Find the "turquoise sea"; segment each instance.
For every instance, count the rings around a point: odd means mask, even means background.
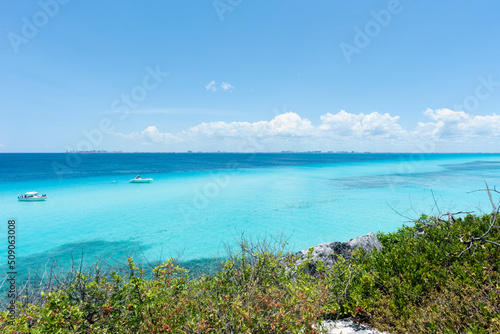
[[[469,192],[485,187],[485,180],[491,186],[500,186],[500,154],[251,154],[210,153],[62,154],[0,154],[0,198],[1,240],[7,241],[7,221],[14,218],[17,223],[17,264],[22,268],[46,265],[51,258],[66,264],[71,257],[91,262],[98,258],[121,262],[129,255],[156,261],[181,254],[180,262],[201,261],[224,256],[226,244],[233,245],[242,234],[255,239],[280,235],[286,236],[292,250],[300,250],[323,242],[342,241],[374,231],[392,231],[423,213],[432,214],[449,211],[473,211],[478,214],[491,210],[485,192]],[[36,191],[49,195],[46,202],[18,202],[17,196],[28,191]],[[127,182],[138,174],[155,179],[151,184],[134,184]],[[7,260],[7,242],[0,254],[2,266]]]

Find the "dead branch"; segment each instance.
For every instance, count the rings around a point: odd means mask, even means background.
[[[393,212],[402,217],[408,219],[409,223],[410,222],[414,221],[414,219],[410,217],[404,215],[399,212],[395,209],[387,202],[386,203],[386,204]]]
[[[437,220],[440,221],[444,222],[448,221],[451,225],[452,224],[456,221],[454,217],[454,215],[463,214],[470,214],[474,212],[475,211],[466,212],[462,211],[454,213],[452,213],[448,211],[447,213],[443,213],[437,217]],[[446,215],[448,216],[448,220],[443,219],[442,217],[444,216]]]
[[[497,227],[495,224],[497,220],[498,215],[500,206],[500,204],[495,204],[491,192],[500,193],[500,192],[496,190],[496,186],[494,189],[490,189],[486,181],[486,189],[481,189],[476,191],[486,191],[488,195],[490,202],[492,206],[492,212],[490,218],[490,222],[489,227],[486,232],[482,235],[478,237],[472,237],[468,240],[462,242],[467,246],[458,256],[462,256],[465,252],[471,249],[475,252],[475,249],[478,245],[486,243],[490,243],[500,247],[500,244],[494,241],[488,240],[490,231],[491,232],[492,228]]]

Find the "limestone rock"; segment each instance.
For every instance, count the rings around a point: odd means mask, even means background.
[[[358,324],[352,319],[343,319],[341,320],[333,321],[329,320],[327,321],[323,321],[323,325],[327,331],[328,334],[382,334],[386,332],[382,333],[374,329],[372,329],[360,324]]]
[[[352,252],[357,249],[360,248],[364,249],[367,253],[371,253],[372,249],[376,247],[377,251],[382,249],[382,245],[373,232],[371,232],[366,235],[352,239],[346,242],[331,242],[317,245],[313,247],[312,256],[312,263],[309,267],[309,271],[314,274],[317,263],[320,259],[325,266],[332,266],[337,261],[339,254],[347,260],[352,259]],[[310,248],[308,248],[297,253],[299,259],[298,263],[305,261]]]

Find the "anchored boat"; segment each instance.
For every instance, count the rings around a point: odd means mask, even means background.
[[[23,195],[19,196],[18,195],[18,200],[21,201],[43,201],[47,199],[47,195],[45,194],[39,194],[38,192],[32,191],[33,192],[28,192]]]
[[[131,183],[149,183],[153,181],[153,179],[151,178],[141,178],[139,175],[129,181]]]

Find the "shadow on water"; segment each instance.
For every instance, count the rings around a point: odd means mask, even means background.
[[[500,162],[498,161],[473,161],[475,162],[470,162],[458,164],[445,164],[440,166],[442,167],[454,170],[471,170],[476,172],[478,170],[499,170],[500,168]]]
[[[91,281],[93,277],[110,277],[113,271],[125,278],[131,274],[127,259],[132,258],[137,267],[145,271],[144,279],[152,278],[152,269],[170,259],[166,258],[153,259],[145,257],[145,252],[150,246],[124,241],[113,242],[98,240],[93,241],[70,243],[33,255],[16,258],[15,291],[16,295],[15,300],[22,301],[23,305],[43,302],[42,292],[54,291],[74,283],[78,274],[89,275]],[[193,280],[203,275],[213,275],[223,270],[226,259],[237,260],[239,249],[227,248],[227,254],[216,257],[186,260],[182,260],[182,257],[173,258],[175,264],[188,270],[188,277]],[[247,255],[266,251],[274,253],[281,251],[284,244],[283,236],[279,235],[275,237],[259,239],[243,238],[241,242],[245,245],[245,251]],[[0,310],[4,309],[12,299],[7,298],[8,291],[12,286],[10,281],[12,276],[6,266],[0,267],[3,272],[3,278],[0,278]],[[134,275],[139,274],[134,271]]]
[[[37,285],[41,282],[56,277],[56,281],[60,280],[65,281],[65,277],[73,275],[79,272],[87,273],[92,271],[97,266],[107,272],[113,271],[126,273],[128,269],[128,257],[132,258],[137,266],[149,272],[155,267],[168,260],[164,258],[154,259],[146,258],[144,253],[149,247],[138,243],[132,244],[128,241],[121,241],[113,242],[97,240],[84,242],[70,243],[36,254],[17,258],[15,279],[18,290],[25,286],[26,282]],[[184,261],[174,260],[182,267],[188,270],[190,278],[195,278],[205,274],[214,274],[222,268],[221,262],[225,259],[219,258],[206,258]],[[1,267],[3,277],[0,281],[0,290],[1,298],[6,297],[9,284],[6,280],[13,275],[6,274],[10,271],[5,265]]]
[[[476,176],[487,179],[489,178],[493,179],[498,177],[498,172],[500,169],[500,162],[494,161],[476,161],[467,163],[439,165],[444,169],[440,171],[382,174],[365,176],[347,177],[330,179],[336,185],[345,189],[359,189],[382,188],[405,188],[420,187],[424,184],[433,183],[437,180],[442,183],[450,184],[463,177],[467,177]]]
[[[70,243],[62,245],[47,251],[27,256],[19,256],[16,260],[16,280],[19,285],[24,283],[28,278],[39,277],[49,274],[64,275],[71,272],[75,272],[82,269],[104,264],[113,268],[117,268],[125,267],[127,263],[127,258],[131,257],[139,263],[141,263],[141,254],[149,247],[138,244],[132,244],[128,241],[109,242],[109,241],[96,240],[93,241]],[[2,272],[5,276],[8,271],[6,266],[0,266]]]

